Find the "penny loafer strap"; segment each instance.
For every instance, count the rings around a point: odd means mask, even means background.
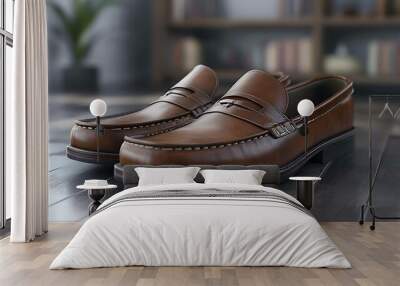
[[[242,104],[240,105],[242,105],[247,101],[253,102],[259,106],[260,106],[260,109],[252,109],[272,116],[276,121],[280,121],[282,117],[286,118],[286,116],[284,115],[276,108],[269,102],[265,100],[263,100],[249,93],[238,91],[232,90],[234,91],[231,91],[220,100],[220,102],[222,102],[227,99],[231,98],[244,99]]]
[[[230,105],[216,104],[206,111],[204,114],[213,113],[219,113],[234,117],[247,122],[265,130],[269,129],[278,124],[283,124],[289,120],[282,114],[279,116],[268,114],[247,109],[239,105]]]
[[[151,103],[154,104],[160,102],[164,102],[168,103],[173,104],[182,108],[189,112],[190,112],[201,107],[209,104],[212,102],[212,98],[202,91],[196,88],[192,88],[175,86],[165,93],[165,94],[155,101]]]

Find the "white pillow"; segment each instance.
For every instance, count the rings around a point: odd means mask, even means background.
[[[201,173],[205,180],[205,184],[214,183],[230,183],[239,184],[258,185],[262,185],[262,180],[266,172],[261,170],[218,170],[208,169],[206,170],[202,170]]]
[[[169,168],[154,168],[138,167],[134,169],[138,175],[139,179],[138,186],[154,185],[175,184],[195,183],[194,180],[200,169],[201,168],[195,167],[191,167]]]

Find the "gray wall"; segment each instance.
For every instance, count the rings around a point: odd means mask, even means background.
[[[107,92],[123,93],[143,88],[149,85],[151,63],[151,1],[145,0],[120,0],[118,4],[110,7],[102,13],[95,23],[92,32],[96,39],[96,43],[91,53],[88,58],[87,63],[98,67],[100,77],[99,79],[100,91]],[[56,25],[58,20],[51,9],[48,9],[49,71],[49,81],[50,91],[55,92],[63,91],[62,69],[70,64],[71,60],[64,36],[54,31],[54,25]],[[59,0],[52,0],[60,3],[67,9],[71,10],[71,1]]]

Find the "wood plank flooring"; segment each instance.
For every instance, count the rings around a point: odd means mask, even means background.
[[[373,232],[369,230],[368,225],[360,226],[354,222],[330,222],[321,224],[332,239],[344,253],[352,264],[353,268],[348,270],[336,269],[314,269],[279,267],[132,267],[79,270],[48,270],[49,264],[68,242],[80,227],[79,223],[51,223],[49,233],[36,241],[28,244],[10,244],[7,239],[0,240],[0,286],[12,286],[27,285],[31,286],[42,285],[72,286],[77,285],[127,285],[146,286],[213,285],[242,286],[283,285],[340,285],[383,286],[400,285],[400,222],[382,222],[377,225],[377,230]]]

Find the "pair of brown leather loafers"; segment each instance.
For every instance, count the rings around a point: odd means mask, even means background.
[[[179,82],[158,99],[140,111],[105,117],[101,118],[101,125],[102,131],[97,141],[96,122],[95,118],[76,121],[74,127],[72,128],[70,144],[67,148],[67,156],[72,159],[89,163],[112,164],[119,162],[119,151],[125,137],[134,138],[139,138],[158,134],[173,130],[188,124],[198,117],[218,100],[220,96],[216,94],[218,87],[218,79],[216,73],[208,67],[203,65],[198,65]],[[290,85],[290,77],[281,73],[277,73],[272,75],[285,86]],[[99,147],[100,152],[97,152],[97,143]]]
[[[205,66],[198,66],[176,85],[157,100],[139,112],[103,118],[101,122],[103,130],[99,138],[100,152],[99,157],[96,151],[96,125],[94,120],[86,120],[78,121],[71,132],[71,144],[66,151],[70,158],[87,162],[94,162],[100,157],[100,163],[120,161],[119,167],[128,165],[278,165],[282,171],[295,170],[308,159],[326,148],[351,136],[353,127],[353,93],[352,82],[346,78],[338,76],[329,76],[315,79],[291,86],[289,77],[282,74],[270,74],[256,70],[249,71],[238,80],[225,95],[219,98],[215,93],[219,83],[214,72]],[[297,112],[297,104],[303,99],[311,99],[315,105],[315,111],[309,119],[308,132],[309,155],[304,157],[305,141],[301,131],[302,121]]]

